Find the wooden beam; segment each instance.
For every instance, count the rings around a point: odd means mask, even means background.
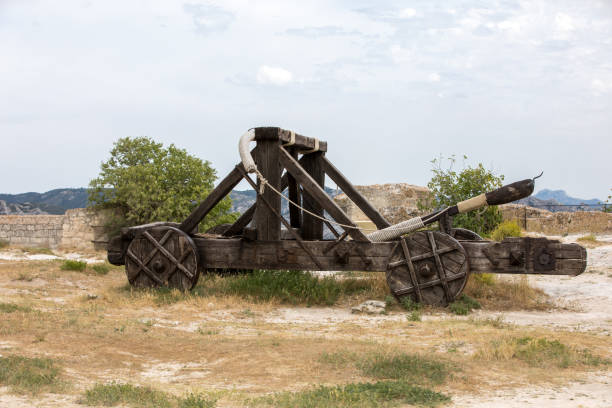
[[[301,164],[303,168],[321,188],[324,188],[325,174],[321,165],[322,152],[315,152],[303,156]],[[321,240],[323,236],[323,222],[321,219],[311,215],[304,210],[301,232],[304,239],[309,240]],[[321,217],[324,215],[323,208],[312,195],[305,191],[303,197],[302,205],[304,209],[313,213]]]
[[[300,194],[300,189],[298,184],[294,177],[288,174],[287,178],[288,184],[288,197],[291,201],[299,204],[301,203]],[[302,224],[302,214],[301,209],[289,203],[290,224],[292,228],[301,228]],[[292,149],[288,151],[296,161],[298,158],[298,153],[297,149]]]
[[[279,164],[279,157],[280,141],[278,138],[278,128],[255,128],[255,138],[257,142],[257,151],[255,160],[259,171],[271,186],[280,191],[281,172],[281,168]],[[281,197],[269,188],[265,188],[262,196],[267,202],[258,199],[256,203],[256,209],[254,217],[258,240],[269,241],[273,241],[280,240],[281,232],[281,221],[275,214],[275,212],[281,213]],[[258,183],[257,188],[260,187],[261,181],[258,177]]]
[[[213,189],[210,193],[194,211],[180,224],[179,229],[189,234],[193,231],[202,220],[223,198],[229,194],[232,190],[242,179],[242,173],[238,167],[243,165],[240,163],[221,181],[217,187]]]
[[[379,229],[387,228],[391,225],[353,185],[323,154],[320,158],[324,171],[348,197],[377,227]]]
[[[309,150],[314,149],[316,143],[314,138],[309,137],[298,134],[294,132],[295,138],[295,144],[292,146],[301,150]],[[278,132],[280,139],[283,143],[289,143],[291,140],[291,131],[279,128]],[[319,151],[326,152],[327,150],[327,142],[319,139]]]
[[[256,203],[255,203],[245,211],[232,226],[225,231],[223,235],[228,237],[231,236],[239,235],[243,230],[251,221],[255,213],[256,207]],[[288,174],[284,173],[281,179],[281,191],[285,190],[288,185]]]
[[[279,147],[279,156],[280,162],[295,179],[299,182],[303,189],[315,199],[332,218],[338,222],[356,228],[347,228],[349,235],[356,241],[369,242],[368,238],[361,232],[344,212],[331,199],[323,189],[302,167],[284,148]]]

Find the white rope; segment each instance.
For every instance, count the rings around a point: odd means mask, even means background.
[[[287,143],[283,144],[283,147],[287,147],[291,146],[295,144],[295,133],[294,131],[290,131],[290,141]]]
[[[362,230],[361,228],[354,226],[342,224],[337,222],[320,216],[304,208],[300,205],[291,200],[271,185],[258,169],[254,170],[260,181],[259,191],[260,195],[263,194],[266,185],[274,192],[283,198],[291,204],[312,216],[318,219],[329,222],[336,225],[346,228],[353,229]]]
[[[314,138],[315,141],[314,148],[309,150],[301,151],[300,153],[304,154],[308,154],[313,153],[319,151],[319,140],[318,138]]]

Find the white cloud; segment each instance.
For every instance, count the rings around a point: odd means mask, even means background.
[[[407,8],[400,10],[398,14],[398,17],[404,19],[412,18],[412,17],[416,16],[416,10],[411,8]]]
[[[256,78],[258,82],[262,84],[269,84],[281,86],[290,83],[293,79],[293,74],[289,71],[283,68],[277,67],[273,67],[264,65],[259,68]]]
[[[557,13],[555,17],[555,21],[557,28],[561,31],[573,31],[575,28],[575,24],[574,26],[573,20],[569,15],[561,13]]]
[[[600,80],[602,79],[595,79],[591,81],[591,86],[595,93],[600,94],[605,93],[612,92],[612,80],[608,81]]]
[[[431,82],[439,82],[440,80],[440,75],[437,73],[430,73],[428,76],[428,80]]]

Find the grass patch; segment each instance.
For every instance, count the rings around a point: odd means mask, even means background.
[[[449,305],[449,309],[453,314],[460,315],[465,315],[470,314],[472,310],[481,308],[481,304],[476,300],[465,294],[461,294],[456,300]]]
[[[24,248],[23,251],[28,253],[29,254],[40,254],[51,255],[55,255],[53,251],[49,248],[43,247],[27,247],[29,248]]]
[[[596,243],[598,242],[596,236],[593,234],[589,234],[578,238],[577,241],[583,242]]]
[[[419,311],[422,309],[423,305],[420,303],[414,302],[410,296],[405,296],[400,299],[400,304],[402,308],[408,311]]]
[[[61,384],[59,380],[60,370],[55,364],[53,360],[46,358],[30,358],[12,355],[5,357],[0,357],[0,384],[10,387],[13,392],[32,394],[36,394],[43,391],[47,392],[51,392],[57,389]]]
[[[403,380],[413,384],[440,384],[444,382],[449,375],[450,368],[448,364],[432,358],[414,354],[398,353],[400,354],[386,354],[378,353],[369,356],[357,362],[357,366],[361,371],[363,375],[378,379]]]
[[[518,224],[514,221],[504,221],[497,226],[491,233],[491,239],[497,241],[501,241],[508,237],[521,237],[521,230]]]
[[[9,241],[5,240],[0,240],[0,249],[3,249],[9,246]]]
[[[73,260],[64,260],[60,268],[63,270],[76,271],[81,271],[81,272],[85,270],[87,266],[87,263],[85,262]]]
[[[464,293],[478,301],[485,308],[491,310],[545,310],[550,309],[551,305],[548,295],[540,289],[534,287],[529,284],[528,277],[524,275],[510,277],[505,275],[502,279],[497,275],[492,275],[484,279],[478,279],[476,274],[469,277]]]
[[[449,396],[424,388],[418,387],[403,381],[382,381],[374,383],[357,383],[340,386],[322,386],[309,390],[298,392],[287,392],[277,393],[272,396],[259,398],[252,401],[255,405],[262,405],[286,408],[310,408],[319,407],[358,408],[387,406],[388,407],[406,404],[433,407],[450,401]]]
[[[253,301],[277,301],[281,303],[316,305],[333,305],[342,296],[350,296],[371,291],[372,287],[371,279],[336,279],[332,277],[319,278],[307,272],[299,271],[288,271],[256,270],[249,274],[242,275],[225,278],[224,282],[213,290],[219,291],[219,294],[235,295],[247,298]]]
[[[524,362],[531,366],[544,367],[551,367],[566,368],[579,365],[593,366],[606,365],[610,363],[609,361],[600,357],[594,355],[589,351],[585,349],[581,350],[564,344],[557,340],[549,340],[545,338],[518,337],[510,337],[493,341],[478,352],[475,357],[487,360],[496,360],[500,361],[515,360],[519,360]]]
[[[4,313],[23,312],[30,312],[32,309],[28,307],[21,306],[11,303],[0,303],[0,313]]]
[[[96,274],[101,275],[107,275],[110,270],[111,269],[109,265],[105,263],[101,263],[103,264],[94,264],[91,268]]]
[[[137,408],[212,408],[216,406],[216,400],[207,399],[202,394],[189,394],[182,398],[157,390],[147,386],[136,386],[129,384],[112,383],[108,384],[97,384],[86,392],[79,401],[80,404],[92,406],[115,406],[119,405]]]
[[[384,273],[375,274],[370,278],[339,278],[331,277],[319,278],[307,272],[299,271],[288,271],[256,270],[251,273],[224,277],[213,275],[204,276],[192,291],[184,293],[180,291],[166,288],[136,290],[127,285],[121,290],[134,294],[140,294],[151,295],[157,305],[166,305],[197,297],[218,296],[238,296],[254,302],[275,302],[279,303],[315,305],[332,305],[341,300],[352,299],[356,297],[383,298],[389,292],[384,277]]]

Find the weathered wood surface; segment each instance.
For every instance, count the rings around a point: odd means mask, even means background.
[[[325,176],[321,162],[322,152],[315,152],[303,156],[302,167],[321,188],[324,188]],[[301,227],[302,237],[306,240],[319,240],[323,238],[323,221],[319,218],[315,217],[305,211],[302,216],[302,229]],[[303,195],[303,205],[304,209],[321,217],[324,215],[323,208],[319,202],[306,190]]]
[[[242,164],[238,164],[219,184],[185,220],[180,224],[179,228],[185,232],[190,232],[194,230],[211,209],[215,207],[222,199],[229,194],[232,190],[242,179],[242,173],[239,167],[242,167]]]
[[[168,287],[183,290],[191,290],[198,281],[200,270],[198,264],[199,252],[191,238],[184,232],[174,227],[160,226],[145,230],[130,242],[126,252],[126,272],[130,285],[137,287]]]
[[[359,209],[380,229],[386,228],[391,225],[371,204],[352,184],[323,154],[320,159],[324,171]]]
[[[287,173],[286,172],[288,192],[288,197],[290,201],[299,205],[301,204],[301,190],[297,182],[294,177]],[[302,224],[302,212],[300,208],[290,203],[289,204],[290,223],[293,228],[301,228]],[[287,149],[291,155],[296,161],[298,158],[298,153],[297,149],[293,148],[294,149]],[[284,190],[281,179],[281,191]]]
[[[295,240],[271,241],[252,241],[235,238],[224,238],[214,239],[195,236],[194,241],[200,252],[201,263],[205,269],[215,268],[253,269],[258,268],[312,270],[353,270],[386,271],[388,266],[398,266],[405,263],[402,253],[390,261],[390,257],[396,247],[402,251],[398,241],[378,243],[351,241],[338,242],[335,246],[333,241],[304,241],[303,245],[307,247],[318,260],[322,268],[317,267],[309,255]],[[532,260],[523,265],[511,265],[510,251],[521,251],[521,242],[507,241],[500,243],[488,241],[462,241],[461,244],[467,254],[467,261],[471,273],[499,273],[576,275],[582,273],[586,266],[586,251],[577,244],[562,244],[549,241],[548,247],[555,256],[555,269],[547,271],[534,270]],[[484,253],[486,248],[493,248],[498,255],[495,265]],[[418,257],[412,254],[413,262],[430,257],[432,253],[425,251]],[[369,266],[363,259],[370,259]],[[438,248],[441,254],[446,253]],[[394,260],[400,264],[394,265]]]
[[[470,269],[472,273],[533,274],[564,275],[577,275],[583,273],[586,268],[586,249],[577,244],[564,244],[544,238],[510,238],[498,243],[487,241],[461,241],[468,254]],[[544,247],[554,259],[554,262],[547,267],[538,264],[538,249]]]
[[[255,133],[255,137],[257,141],[257,149],[255,160],[259,171],[271,186],[280,191],[281,185],[281,168],[279,162],[279,156],[280,142],[277,134],[278,130],[274,128],[256,128]],[[257,231],[257,240],[280,240],[280,231],[281,221],[276,214],[281,212],[281,197],[270,188],[265,188],[262,197],[266,200],[266,204],[258,197],[254,218]],[[260,187],[261,181],[258,177],[257,184],[257,191]]]
[[[315,138],[305,136],[295,133],[295,144],[292,146],[301,150],[311,150],[315,148]],[[280,140],[284,143],[289,143],[291,139],[291,131],[279,128],[277,128]],[[323,152],[327,152],[327,142],[319,139],[319,151]]]
[[[308,253],[304,250],[296,240],[270,241],[250,241],[239,239],[212,239],[195,237],[194,241],[200,252],[201,264],[203,268],[269,269],[324,270],[358,270],[385,271],[388,258],[395,243],[370,243],[353,241],[340,243],[330,251],[324,252],[332,241],[303,241],[302,243],[319,261],[321,268],[315,264]],[[363,258],[363,254],[371,260],[371,265],[366,267]]]
[[[336,203],[332,201],[323,189],[299,164],[285,149],[281,147],[279,156],[281,163],[293,177],[295,177],[302,187],[310,196],[316,200],[319,205],[337,222],[351,226],[355,226],[351,219],[338,207]],[[358,229],[348,228],[350,236],[357,241],[369,242],[368,238]]]
[[[396,297],[401,298],[408,296],[414,301],[421,302],[427,304],[443,306],[453,301],[462,291],[467,281],[469,271],[466,253],[461,244],[449,235],[435,231],[420,231],[401,239],[401,245],[395,247],[389,261],[389,268],[387,272],[387,281],[392,292]]]

